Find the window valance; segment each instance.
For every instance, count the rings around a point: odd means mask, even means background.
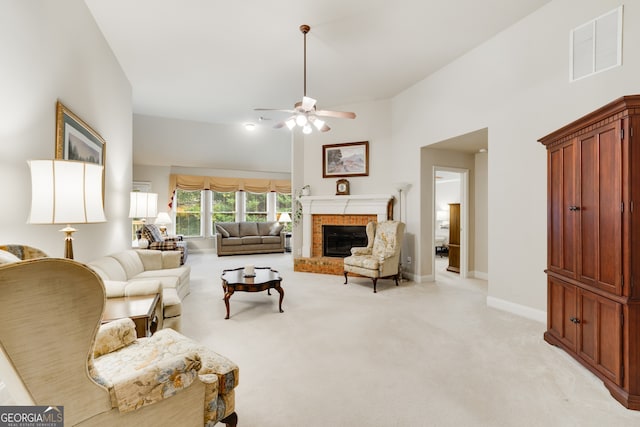
[[[291,194],[291,180],[285,180],[266,179],[256,178],[239,178],[217,177],[185,175],[171,174],[169,185],[169,206],[172,206],[174,194],[177,189],[192,191],[203,190],[210,190],[218,192],[226,192],[245,191],[255,193],[259,193],[276,192],[286,194]]]

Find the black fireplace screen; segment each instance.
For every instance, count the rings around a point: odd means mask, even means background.
[[[323,225],[323,256],[330,257],[346,257],[351,255],[350,249],[353,247],[366,247],[367,243],[366,226],[352,226],[330,225]]]

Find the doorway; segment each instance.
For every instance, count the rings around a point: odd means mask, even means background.
[[[468,243],[468,217],[468,182],[469,170],[438,166],[433,166],[434,195],[433,230],[433,241],[434,253],[432,270],[436,278],[441,274],[445,274],[449,277],[467,278],[468,274],[468,258],[469,254]]]

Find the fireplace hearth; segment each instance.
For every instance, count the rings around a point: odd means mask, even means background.
[[[366,247],[367,243],[366,226],[322,225],[323,246],[323,256],[328,257],[339,257],[343,258],[351,255],[350,251],[352,247]]]

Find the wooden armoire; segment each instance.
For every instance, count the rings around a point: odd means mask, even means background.
[[[547,218],[548,236],[547,283],[548,315],[547,330],[544,335],[546,341],[565,350],[602,380],[614,398],[630,409],[640,410],[640,135],[633,136],[640,131],[640,95],[622,97],[540,139],[547,149],[547,177],[548,199]]]
[[[449,262],[447,270],[452,272],[459,273],[460,271],[460,203],[452,203],[448,205],[450,206],[449,218],[449,244],[448,246],[449,252],[448,256]]]

